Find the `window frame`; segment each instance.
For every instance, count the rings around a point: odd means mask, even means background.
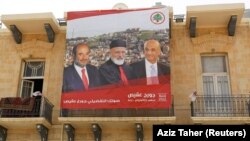
[[[203,67],[202,70],[201,74],[202,82],[202,88],[204,96],[208,96],[209,97],[204,97],[204,101],[205,111],[207,115],[219,113],[221,114],[225,113],[226,114],[230,114],[231,112],[232,106],[230,100],[231,92],[231,88],[229,68],[228,58],[226,54],[214,54],[212,55],[204,54],[202,55],[201,56],[201,68],[204,65],[202,59],[203,56],[208,57],[216,57],[220,56],[224,57],[225,67],[226,67],[226,72],[210,72],[212,73],[207,72],[203,72]],[[226,94],[220,93],[219,88],[219,77],[226,77],[227,79],[227,87],[228,89],[223,91],[228,91],[228,93]],[[204,77],[208,76],[206,77],[212,77],[213,89],[213,93],[209,94],[205,94],[209,91],[205,92],[205,83]],[[214,97],[214,96],[218,96],[219,97]]]
[[[230,78],[229,67],[228,62],[228,58],[226,54],[202,54],[200,58],[201,60],[201,71],[202,85],[203,93],[205,93],[204,90],[204,86],[203,79],[204,81],[203,77],[206,76],[212,76],[213,78],[214,89],[214,93],[215,95],[219,95],[218,88],[219,87],[217,82],[218,78],[218,77],[223,76],[227,76],[228,83],[228,87],[229,95],[231,95]],[[225,65],[226,68],[226,72],[211,72],[213,73],[207,72],[203,72],[203,68],[202,68],[203,66],[202,57],[224,57]]]
[[[20,97],[24,97],[25,95],[22,93],[23,89],[23,85],[24,81],[28,81],[32,80],[41,79],[44,81],[45,76],[44,78],[45,72],[46,63],[45,59],[24,59],[23,61],[22,59],[21,66],[21,72],[19,82],[20,82],[19,85],[19,95]],[[42,62],[44,63],[43,72],[43,76],[32,76],[30,77],[24,76],[25,67],[26,63],[28,63],[29,62]],[[32,89],[31,87],[32,91],[34,91],[34,87],[35,83],[33,80],[34,84]],[[31,98],[33,92],[31,92],[30,95]],[[42,85],[44,85],[44,82],[43,83]]]

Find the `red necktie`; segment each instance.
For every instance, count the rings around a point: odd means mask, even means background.
[[[85,73],[85,69],[82,69],[82,79],[85,89],[88,90],[88,81]]]
[[[119,66],[120,73],[120,77],[124,85],[128,85],[128,81],[125,74],[123,69],[122,66]]]

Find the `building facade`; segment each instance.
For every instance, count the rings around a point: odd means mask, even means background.
[[[0,125],[0,136],[3,140],[12,141],[37,141],[41,140],[46,141],[84,140],[123,141],[143,140],[148,141],[152,140],[152,125],[160,124],[173,125],[191,125],[195,124],[208,125],[212,124],[227,125],[250,124],[250,41],[250,19],[243,16],[245,11],[244,4],[239,3],[235,4],[227,4],[196,6],[188,6],[184,20],[173,15],[173,10],[170,6],[170,51],[171,73],[171,92],[173,96],[173,102],[172,111],[163,116],[155,114],[151,114],[142,116],[120,117],[115,117],[95,116],[95,111],[86,111],[92,112],[92,116],[72,117],[65,117],[61,116],[61,112],[60,103],[65,51],[66,35],[66,27],[59,24],[52,13],[25,14],[9,15],[2,15],[1,21],[8,29],[0,29],[0,85],[0,98],[4,98],[25,96],[25,91],[41,91],[43,96],[38,99],[37,111],[34,109],[24,111],[7,109],[1,110]],[[197,94],[195,101],[190,101],[190,96],[195,90]],[[5,101],[11,101],[10,98]]]

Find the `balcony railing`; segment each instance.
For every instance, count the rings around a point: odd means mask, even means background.
[[[250,117],[250,95],[238,95],[236,96],[197,96],[196,100],[192,102],[191,103],[191,115],[194,117]]]
[[[16,118],[33,117],[44,117],[48,122],[52,123],[52,117],[53,105],[49,102],[47,98],[43,97],[36,97],[34,100],[34,104],[31,111],[18,109],[19,110],[12,108],[14,109],[9,108],[7,109],[3,109],[5,108],[0,109],[0,117],[3,118],[7,117],[10,118]]]

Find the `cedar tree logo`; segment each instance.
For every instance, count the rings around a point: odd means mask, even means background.
[[[157,24],[161,24],[165,21],[165,17],[163,13],[159,12],[155,12],[151,15],[150,19],[152,23]]]

